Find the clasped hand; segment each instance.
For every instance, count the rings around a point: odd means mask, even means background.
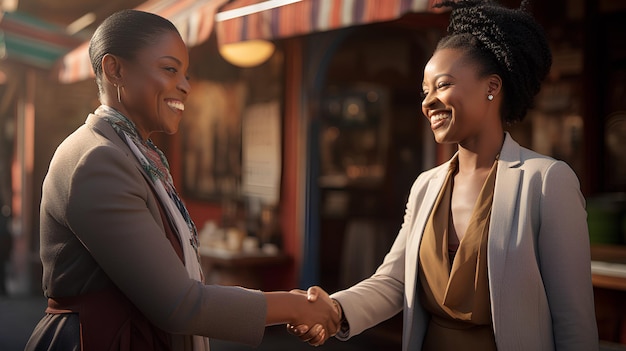
[[[291,324],[287,324],[287,331],[313,346],[318,346],[323,344],[330,337],[334,336],[339,331],[341,312],[340,308],[323,289],[317,286],[314,286],[305,291],[297,289],[290,292],[292,293],[306,296],[309,302],[318,306],[323,305],[324,309],[316,308],[317,313],[324,311],[330,311],[330,315],[326,314],[323,319],[311,322],[303,322],[307,319],[311,320],[310,316],[302,316],[297,323]],[[325,321],[331,321],[327,324]]]

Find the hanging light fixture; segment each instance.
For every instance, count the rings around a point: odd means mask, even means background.
[[[245,41],[220,45],[219,48],[220,55],[227,61],[232,64],[241,67],[252,67],[257,66],[267,61],[273,54],[275,50],[275,46],[272,42],[265,40],[249,40]]]
[[[234,65],[241,67],[252,67],[257,66],[267,61],[273,54],[275,50],[275,45],[270,41],[258,39],[226,44],[220,44],[218,48],[220,54],[225,60]],[[245,16],[302,1],[303,0],[269,0],[257,2],[258,3],[222,12],[216,14],[215,18],[216,22],[225,21]]]

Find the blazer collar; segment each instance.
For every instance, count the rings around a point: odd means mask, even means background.
[[[514,140],[508,132],[505,132],[505,138],[500,154],[499,161],[500,161],[499,165],[506,165],[506,167],[516,167],[522,164],[521,157],[521,148],[519,144]]]
[[[132,157],[135,161],[136,158],[125,141],[121,139],[110,124],[102,116],[91,113],[88,116],[85,122],[85,124],[98,131],[102,135],[104,136],[125,152],[127,157]],[[141,166],[137,160],[137,163],[141,169]]]
[[[128,158],[132,159],[137,168],[139,169],[149,185],[154,189],[154,185],[150,177],[146,172],[137,158],[128,145],[117,133],[109,123],[105,120],[103,116],[91,113],[87,118],[85,124],[97,131],[102,135],[121,149],[125,153]]]

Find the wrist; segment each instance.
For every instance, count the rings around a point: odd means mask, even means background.
[[[337,300],[333,299],[331,299],[331,300],[340,320],[344,319],[343,318],[343,312],[342,308],[340,304]]]
[[[346,337],[349,333],[349,329],[350,329],[348,322],[344,314],[343,309],[341,305],[337,300],[333,299],[332,298],[332,302],[336,309],[338,313],[340,321],[339,331],[338,332],[342,337]]]

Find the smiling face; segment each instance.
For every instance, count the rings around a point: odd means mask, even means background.
[[[184,108],[184,104],[190,91],[187,73],[189,61],[187,48],[178,33],[171,31],[165,31],[158,34],[152,45],[138,50],[133,60],[119,59],[121,80],[121,103],[114,102],[118,110],[134,122],[142,138],[147,139],[152,132],[176,133]]]
[[[484,133],[501,124],[496,101],[491,101],[486,98],[494,90],[490,86],[490,77],[479,77],[479,66],[466,58],[462,49],[442,49],[435,52],[424,69],[424,79],[422,87],[425,98],[422,103],[422,111],[430,123],[435,139],[439,143],[463,143]]]

